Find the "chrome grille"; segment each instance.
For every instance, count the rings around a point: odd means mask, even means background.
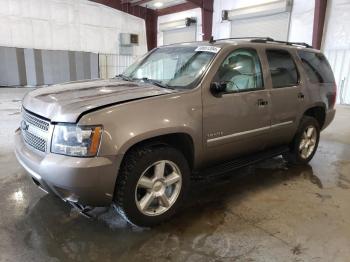
[[[31,124],[43,130],[48,131],[49,127],[49,122],[48,122],[37,117],[24,111],[23,118],[26,122]]]
[[[21,127],[23,138],[25,142],[26,143],[32,147],[40,151],[45,152],[46,152],[47,148],[48,139],[50,123],[47,121],[28,112],[24,110],[23,109]]]
[[[41,151],[45,152],[46,150],[46,141],[43,139],[32,134],[28,132],[23,132],[23,137],[25,142],[35,148]]]

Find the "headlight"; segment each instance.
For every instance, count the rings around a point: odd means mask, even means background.
[[[51,147],[51,152],[54,153],[67,155],[72,156],[90,157],[96,155],[99,148],[102,131],[102,126],[80,126],[69,124],[57,124],[54,128]]]

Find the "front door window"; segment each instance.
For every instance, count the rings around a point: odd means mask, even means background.
[[[263,89],[262,71],[260,63],[259,58],[256,51],[252,49],[239,49],[231,53],[224,61],[220,67],[213,81],[226,84],[226,93],[235,92],[240,92],[256,90]]]

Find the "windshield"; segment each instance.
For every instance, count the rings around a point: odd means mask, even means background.
[[[152,52],[144,58],[130,66],[121,76],[131,81],[136,80],[146,81],[168,88],[193,88],[196,81],[200,78],[219,49],[218,48],[207,51],[196,46],[171,46],[167,47],[161,47]]]

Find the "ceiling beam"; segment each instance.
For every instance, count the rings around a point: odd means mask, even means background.
[[[201,0],[187,0],[187,1],[192,3],[196,5],[198,7],[202,7],[203,3],[203,1]]]
[[[153,0],[142,0],[135,2],[131,3],[131,6],[133,6],[145,4],[152,1]]]
[[[192,3],[196,5],[196,6],[201,8],[207,11],[212,12],[213,10],[213,5],[211,0],[187,0],[187,1]]]
[[[162,9],[157,10],[157,11],[158,16],[161,16],[175,13],[185,11],[196,8],[198,8],[199,7],[195,4],[191,2],[187,2],[182,4],[181,4],[164,8]]]

